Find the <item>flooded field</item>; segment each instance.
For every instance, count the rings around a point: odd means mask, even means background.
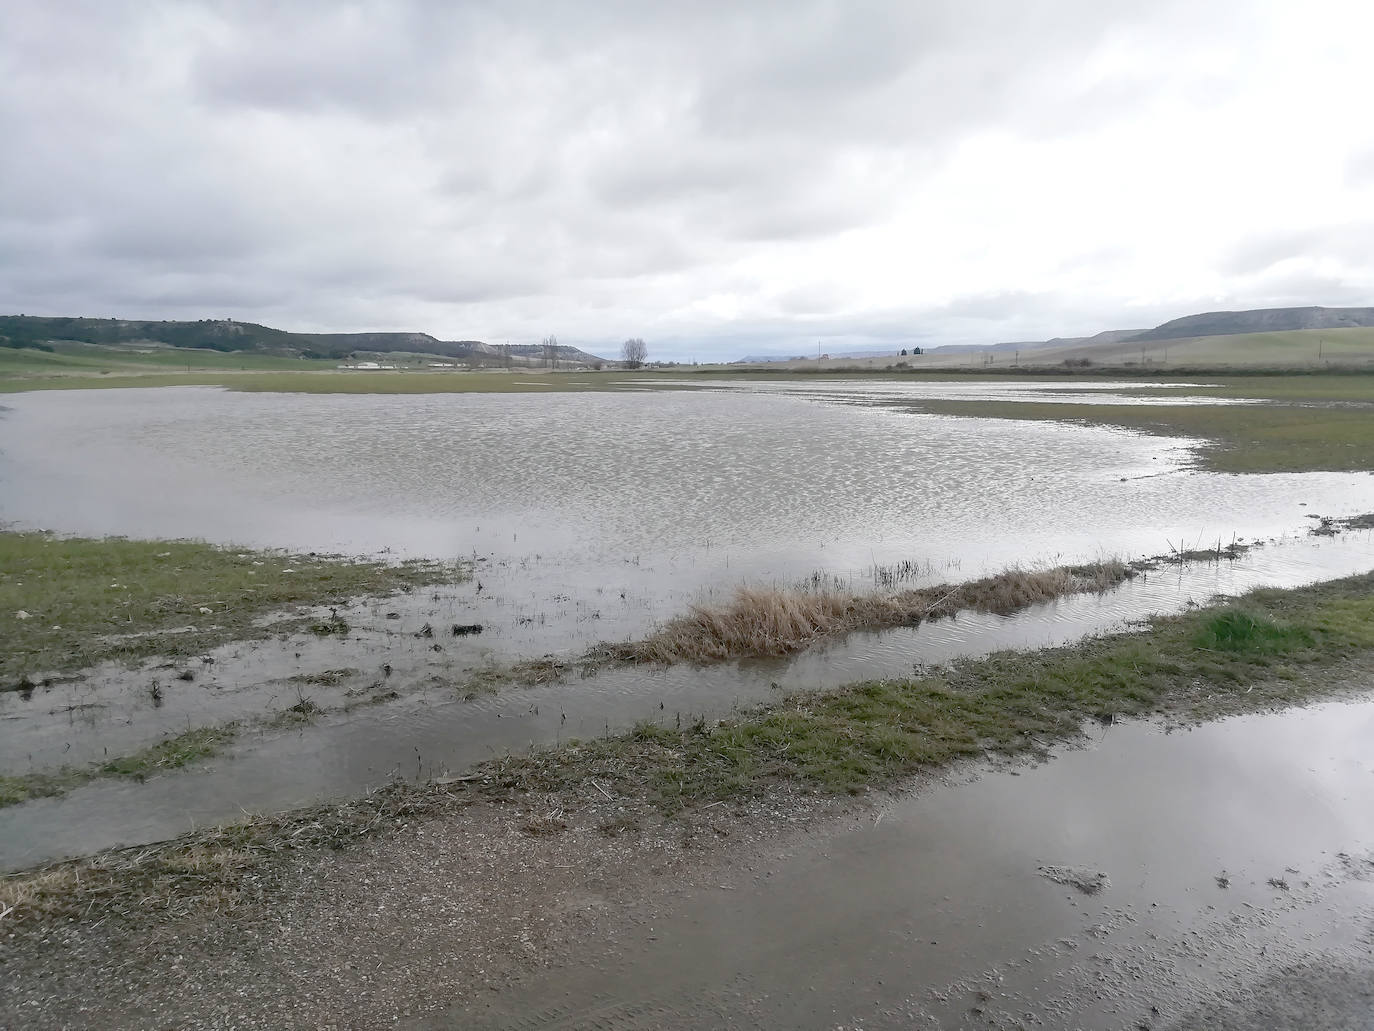
[[[239,545],[471,560],[473,581],[360,604],[341,613],[352,629],[345,638],[296,637],[229,646],[200,661],[131,671],[109,664],[37,691],[0,693],[0,773],[20,774],[123,755],[190,727],[249,720],[229,755],[176,775],[86,785],[68,796],[0,809],[0,865],[10,867],[119,842],[149,841],[247,809],[271,809],[357,793],[395,776],[429,778],[509,750],[622,728],[638,720],[720,715],[783,690],[886,676],[995,649],[1060,643],[1259,584],[1292,585],[1374,568],[1374,539],[1365,531],[1311,539],[1312,517],[1374,511],[1374,475],[1226,476],[1192,470],[1186,442],[1106,429],[912,414],[885,406],[899,390],[1064,399],[1063,385],[835,383],[784,389],[754,382],[745,389],[606,393],[367,396],[250,394],[195,388],[15,394],[0,415],[0,522],[67,533],[200,538]],[[1009,617],[972,615],[883,634],[859,634],[787,661],[577,673],[575,659],[599,641],[635,638],[698,601],[725,598],[740,584],[842,583],[856,590],[968,580],[1010,566],[1153,555],[1238,541],[1271,541],[1236,560],[1152,572],[1105,596],[1071,597]],[[511,666],[550,659],[550,683],[519,685]],[[273,720],[307,699],[324,713],[308,723]],[[1111,385],[1072,384],[1074,395],[1122,401]],[[454,636],[452,625],[483,630]]]

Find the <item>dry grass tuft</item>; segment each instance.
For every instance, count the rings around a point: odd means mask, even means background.
[[[874,631],[906,626],[968,610],[1004,614],[1070,594],[1108,590],[1135,574],[1129,566],[1117,560],[1086,565],[1036,570],[1014,568],[997,575],[966,583],[900,591],[857,594],[833,589],[740,588],[731,601],[722,606],[695,605],[688,614],[673,619],[643,641],[607,646],[608,654],[623,661],[669,663],[685,661],[707,663],[756,656],[783,656],[803,650],[819,639],[857,631]]]

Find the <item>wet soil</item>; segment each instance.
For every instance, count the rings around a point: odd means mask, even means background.
[[[597,791],[478,804],[454,818],[416,822],[348,853],[303,856],[283,890],[216,917],[51,928],[42,940],[0,946],[6,984],[0,1021],[17,1026],[185,1027],[680,1028],[1345,1027],[1366,999],[1374,912],[1374,811],[1368,806],[1374,703],[1356,699],[1297,710],[1235,717],[1205,725],[1120,724],[1099,728],[1042,764],[979,764],[942,779],[844,802],[782,792],[760,802],[721,804],[667,823],[629,798],[607,798]],[[1343,669],[1321,688],[1356,694],[1374,689],[1374,668]],[[1053,866],[1105,875],[1092,895],[1043,875]],[[1284,991],[1305,971],[1317,971],[1301,994]]]

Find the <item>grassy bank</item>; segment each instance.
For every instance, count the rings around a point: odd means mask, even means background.
[[[164,845],[117,852],[0,878],[0,908],[13,905],[12,926],[42,929],[51,919],[154,919],[266,897],[291,874],[291,856],[341,847],[417,820],[455,817],[473,801],[517,802],[532,792],[550,796],[561,810],[610,799],[626,809],[675,814],[784,789],[845,793],[880,786],[972,756],[1033,752],[1078,733],[1084,721],[1156,713],[1201,718],[1319,698],[1331,691],[1331,674],[1356,672],[1374,685],[1374,573],[1294,591],[1258,591],[1234,602],[1155,620],[1145,632],[1095,639],[1073,648],[996,655],[929,676],[872,682],[803,695],[720,722],[642,726],[626,734],[486,763],[470,776],[419,787],[396,785],[345,805],[327,806],[207,830]]]
[[[931,400],[904,407],[921,412],[967,417],[1066,422],[1117,427],[1151,434],[1204,439],[1196,453],[1199,467],[1219,472],[1254,473],[1374,470],[1374,408],[1282,404],[1224,405],[1132,405]],[[1245,396],[1264,396],[1265,386],[1255,384]]]
[[[302,626],[290,613],[300,607],[342,603],[363,596],[381,596],[423,585],[465,579],[467,568],[455,564],[413,561],[398,564],[354,561],[340,557],[237,550],[194,541],[64,538],[36,532],[0,532],[0,689],[22,689],[26,677],[81,669],[107,659],[133,662],[153,656],[192,656],[231,641],[256,639]],[[264,619],[282,613],[278,621]]]

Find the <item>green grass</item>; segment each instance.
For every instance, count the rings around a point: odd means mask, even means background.
[[[343,603],[362,596],[382,596],[422,585],[465,580],[469,570],[459,564],[415,561],[397,564],[275,552],[244,551],[192,541],[65,538],[34,532],[0,532],[0,687],[11,686],[22,677],[82,669],[106,659],[134,662],[153,656],[192,656],[227,642],[265,637],[298,626],[289,616],[299,607]],[[281,612],[283,619],[275,623],[263,623],[263,617]],[[340,620],[334,619],[327,632],[338,632]]]
[[[138,349],[106,347],[75,342],[58,342],[52,352],[33,349],[0,348],[0,378],[41,377],[64,377],[74,381],[111,375],[139,376],[146,374],[216,370],[225,372],[254,371],[316,370],[334,369],[336,361],[302,359],[245,352],[225,352],[203,349],[169,347]]]
[[[0,808],[38,798],[59,796],[97,778],[106,777],[142,779],[158,771],[177,769],[219,754],[236,735],[237,725],[232,723],[216,727],[193,729],[132,754],[82,768],[66,767],[55,771],[17,775],[0,775]]]
[[[192,729],[134,754],[109,761],[95,768],[94,775],[141,778],[160,770],[177,769],[220,753],[225,745],[235,736],[236,727],[232,724],[222,726]]]
[[[553,373],[455,372],[399,369],[394,371],[360,372],[341,371],[330,365],[328,369],[297,371],[257,372],[153,372],[132,374],[127,371],[106,375],[10,375],[0,366],[0,393],[47,389],[101,389],[178,386],[217,386],[248,392],[387,394],[557,392],[618,389],[641,374],[613,372],[587,373]]]
[[[1131,405],[1016,402],[1012,401],[921,401],[911,405],[912,410],[967,417],[1066,422],[1117,427],[1158,435],[1200,438],[1206,441],[1196,452],[1199,466],[1213,471],[1243,473],[1374,470],[1374,407],[1313,406],[1289,403],[1238,405]],[[1249,384],[1247,397],[1265,397],[1273,389],[1281,398],[1285,392],[1299,390],[1284,376]],[[1351,377],[1361,391],[1374,385],[1374,378]]]
[[[1374,374],[1345,373],[1341,374],[1312,373],[1308,374],[1226,375],[1200,377],[1195,385],[1174,385],[1145,389],[1137,388],[1128,392],[1157,397],[1173,394],[1223,398],[1246,398],[1298,402],[1343,402],[1374,405]]]
[[[1263,616],[1239,609],[1229,609],[1215,615],[1205,622],[1194,639],[1199,648],[1237,653],[1266,654],[1287,654],[1299,649],[1311,647],[1314,635],[1305,628],[1283,625]]]
[[[1169,365],[1245,365],[1268,366],[1287,364],[1321,366],[1326,363],[1362,363],[1374,360],[1374,328],[1357,327],[1337,329],[1259,332],[1190,338],[1170,341],[1150,341],[1145,344],[1146,358],[1159,363],[1167,350]],[[1140,345],[1123,344],[1109,345],[1103,350],[1118,354],[1122,361],[1138,357]]]

